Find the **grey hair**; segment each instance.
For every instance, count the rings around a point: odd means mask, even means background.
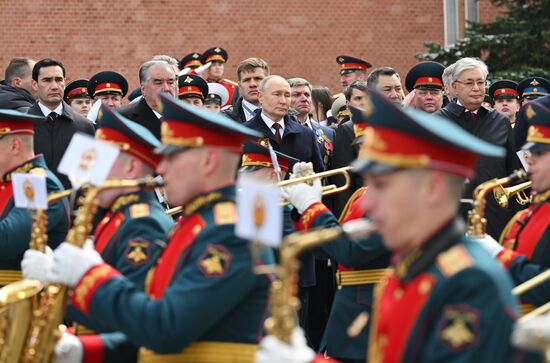
[[[442,80],[443,84],[445,84],[450,85],[452,81],[452,74],[455,68],[456,64],[455,62],[444,69],[442,76]]]
[[[142,64],[139,71],[139,76],[140,84],[145,84],[148,80],[148,72],[151,67],[157,65],[163,67],[168,68],[173,71],[173,67],[167,62],[163,60],[151,60]]]
[[[488,68],[486,64],[481,60],[477,58],[466,57],[460,59],[452,65],[451,78],[453,82],[456,81],[461,73],[467,70],[474,69],[480,69],[483,75],[483,79],[487,79],[488,73]]]
[[[261,81],[258,87],[259,91],[261,92],[265,91],[265,89],[267,85],[269,82],[270,81],[277,78],[281,79],[286,82],[288,83],[283,77],[276,75],[271,75],[269,76],[268,76]]]
[[[171,66],[175,66],[178,67],[178,60],[168,55],[156,55],[150,60],[155,61],[163,61],[171,65]]]
[[[312,91],[312,87],[310,83],[306,80],[302,78],[292,78],[287,80],[287,81],[292,89],[292,87],[302,86],[306,86],[309,88],[310,92]]]

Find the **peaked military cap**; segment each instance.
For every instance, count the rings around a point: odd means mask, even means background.
[[[550,109],[538,102],[530,102],[523,107],[522,107],[520,112],[524,113],[525,118],[529,124],[528,134],[526,139],[527,143],[522,148],[534,152],[550,151]]]
[[[550,92],[550,81],[544,78],[540,77],[527,77],[519,82],[517,87],[517,91],[519,95],[522,99],[526,97],[532,99],[539,97],[548,95]]]
[[[68,103],[70,100],[80,98],[90,98],[87,88],[88,86],[88,79],[77,79],[70,82],[66,87],[64,93],[64,101]]]
[[[514,98],[518,100],[519,96],[516,89],[518,85],[516,82],[509,80],[499,80],[494,82],[493,82],[489,88],[488,92],[490,97],[494,100],[503,99],[507,99]]]
[[[341,55],[336,58],[337,63],[340,65],[340,74],[346,74],[355,71],[366,71],[373,66],[368,62],[361,59],[345,55]]]
[[[246,167],[261,168],[259,167],[274,168],[268,146],[261,143],[266,139],[261,139],[260,143],[248,140],[244,142],[241,167]],[[299,161],[300,160],[275,150],[274,151],[279,165],[282,171],[288,172],[290,166]]]
[[[260,132],[253,130],[220,114],[211,112],[188,105],[183,102],[172,97],[167,96],[161,93],[160,97],[162,110],[161,137],[162,144],[155,152],[162,154],[168,154],[192,148],[207,146],[218,147],[233,152],[241,153],[243,141],[247,138],[251,138],[255,139],[264,136]]]
[[[46,118],[28,114],[13,110],[0,109],[0,138],[6,135],[19,134],[23,134],[34,135],[34,124],[37,123],[44,122]]]
[[[214,47],[216,48],[211,48],[205,51],[202,56],[202,63],[205,64],[209,62],[216,61],[224,63],[227,62],[228,58],[228,54],[227,53],[224,49],[219,47]]]
[[[374,174],[392,171],[403,168],[412,168],[437,170],[469,178],[474,174],[476,160],[478,156],[493,157],[504,157],[505,149],[486,142],[474,136],[449,120],[435,115],[411,109],[404,111],[388,100],[386,96],[374,91],[369,91],[370,101],[361,114],[368,124],[364,134],[358,160],[353,165],[357,172]]]
[[[220,106],[226,104],[229,98],[229,94],[226,88],[222,85],[218,83],[208,83],[208,93],[207,97],[202,101],[206,104],[211,103],[215,103]]]
[[[153,152],[160,145],[160,141],[148,130],[144,127],[124,117],[117,112],[102,104],[99,111],[97,120],[98,128],[95,135],[96,139],[101,140],[115,144],[121,150],[138,158],[155,170],[161,159],[161,157]]]
[[[112,71],[103,71],[98,73],[91,77],[88,83],[88,91],[89,95],[93,98],[100,94],[119,94],[123,97],[127,94],[128,88],[128,83],[126,79],[120,74],[116,72]]]
[[[178,98],[194,97],[198,97],[204,100],[208,94],[208,83],[201,77],[197,75],[191,74],[187,74],[179,76],[178,81]]]
[[[188,54],[181,59],[178,64],[179,69],[182,70],[186,68],[190,68],[193,69],[199,67],[203,65],[202,60],[202,54],[200,53],[195,52]]]
[[[410,69],[406,77],[405,83],[406,89],[410,92],[414,89],[434,89],[443,90],[443,85],[442,76],[445,68],[441,63],[430,61],[426,61],[417,64]]]

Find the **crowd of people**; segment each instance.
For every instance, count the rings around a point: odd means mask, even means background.
[[[224,77],[228,52],[219,46],[201,53],[193,52],[180,59],[157,54],[139,68],[139,88],[129,91],[127,76],[108,70],[66,83],[67,72],[61,60],[14,58],[6,67],[4,80],[0,82],[0,211],[0,238],[5,246],[0,269],[0,286],[26,279],[66,285],[73,289],[65,320],[73,325],[56,343],[53,362],[346,362],[539,362],[541,346],[529,338],[550,327],[545,320],[518,326],[517,319],[550,301],[550,283],[542,283],[518,298],[511,289],[550,268],[550,109],[550,81],[534,75],[519,81],[493,80],[483,60],[465,57],[448,66],[431,61],[419,62],[403,77],[388,65],[375,68],[363,59],[345,55],[335,57],[342,93],[333,95],[328,88],[298,77],[288,79],[276,74],[261,58],[249,58],[238,63],[235,82]],[[268,293],[276,275],[254,273],[255,268],[277,264],[280,257],[273,247],[251,252],[249,241],[237,236],[236,180],[245,174],[267,183],[307,176],[311,182],[296,182],[282,190],[289,205],[283,208],[283,236],[331,228],[367,218],[376,230],[358,241],[345,234],[302,254],[296,293],[301,305],[294,318],[297,327],[287,339],[265,334],[264,323],[272,308]],[[47,247],[44,252],[29,248],[33,219],[25,209],[14,207],[13,173],[45,175],[48,193],[77,187],[58,168],[73,136],[79,132],[116,146],[120,150],[107,179],[139,180],[162,176],[165,198],[136,186],[102,191],[89,242],[81,249],[66,238],[74,222],[74,199],[63,198],[47,208]],[[483,235],[465,235],[475,189],[489,180],[504,178],[525,168],[531,181],[529,206],[512,198],[504,207],[490,194],[486,198]],[[317,179],[314,174],[350,166],[350,187],[334,195],[323,195],[323,185],[344,183],[343,174]],[[182,207],[176,217],[165,212],[169,207]]]

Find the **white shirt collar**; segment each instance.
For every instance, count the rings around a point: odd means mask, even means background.
[[[247,121],[251,119],[255,116],[255,112],[254,111],[259,108],[259,107],[246,100],[243,97],[242,104],[244,113]]]
[[[158,119],[159,119],[163,116],[154,109],[152,109],[153,113],[155,114]]]
[[[277,123],[281,125],[280,131],[281,133],[281,138],[283,134],[284,135],[285,126],[283,117],[277,121],[273,121],[262,112],[261,115],[261,117],[266,125],[268,126],[273,133],[274,134],[275,134],[275,130],[273,127],[274,124]]]
[[[48,107],[44,106],[39,100],[38,104],[42,112],[45,117],[48,117],[51,112],[54,112],[58,114],[58,115],[62,115],[63,110],[63,106],[62,102],[57,106],[55,110],[51,111]]]
[[[464,107],[459,100],[460,99],[456,99],[456,103],[461,106]],[[471,111],[473,113],[476,114],[478,113],[479,108],[473,111]],[[465,110],[468,111],[470,112],[469,110]]]

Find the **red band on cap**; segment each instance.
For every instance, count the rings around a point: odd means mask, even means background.
[[[512,95],[516,97],[519,97],[518,92],[517,94],[516,90],[509,88],[503,88],[501,89],[497,89],[494,93],[494,97],[505,94],[510,95]]]
[[[243,154],[242,161],[242,166],[256,166],[273,167],[271,156],[267,155],[258,153],[247,153]],[[282,171],[288,171],[288,164],[289,164],[287,159],[279,159],[278,157],[278,162],[280,167]]]
[[[368,67],[364,64],[358,63],[342,63],[341,65],[341,69],[349,69],[360,70],[364,70],[366,71]]]
[[[67,99],[69,99],[75,96],[75,95],[82,94],[86,94],[88,93],[87,88],[83,87],[79,87],[70,91],[67,95]]]
[[[192,60],[185,63],[183,68],[190,67],[198,67],[202,66],[202,62],[199,60]]]
[[[94,96],[95,96],[99,93],[108,92],[117,92],[121,94],[123,93],[121,88],[118,84],[111,82],[108,82],[97,85],[94,92]]]
[[[178,94],[179,96],[192,95],[197,95],[203,98],[204,96],[199,87],[195,86],[184,86],[179,88],[179,92]]]
[[[15,134],[25,134],[34,135],[34,126],[33,122],[29,121],[19,122],[12,122],[4,121],[0,120],[0,135]]]
[[[182,147],[198,147],[207,146],[224,148],[236,152],[240,152],[245,138],[245,135],[236,132],[232,132],[226,129],[215,129],[192,123],[167,120],[165,118],[161,125],[161,135],[162,143]]]
[[[432,142],[390,129],[370,127],[366,130],[360,155],[368,158],[374,161],[400,168],[422,168],[438,170],[455,174],[466,177],[470,177],[474,174],[475,167],[476,155],[468,151],[451,145]]]
[[[153,169],[155,169],[162,159],[161,155],[153,154],[154,148],[146,146],[127,135],[117,130],[106,127],[100,127],[96,133],[96,138],[100,140],[107,141],[116,144],[121,150],[130,154],[138,158],[148,165]]]
[[[216,61],[225,62],[225,60],[222,55],[218,54],[213,54],[215,55],[211,55],[206,58],[205,63],[207,63],[211,61]]]
[[[443,89],[443,84],[441,79],[437,77],[429,76],[425,77],[421,77],[416,80],[415,83],[414,87],[421,86],[439,86]]]

